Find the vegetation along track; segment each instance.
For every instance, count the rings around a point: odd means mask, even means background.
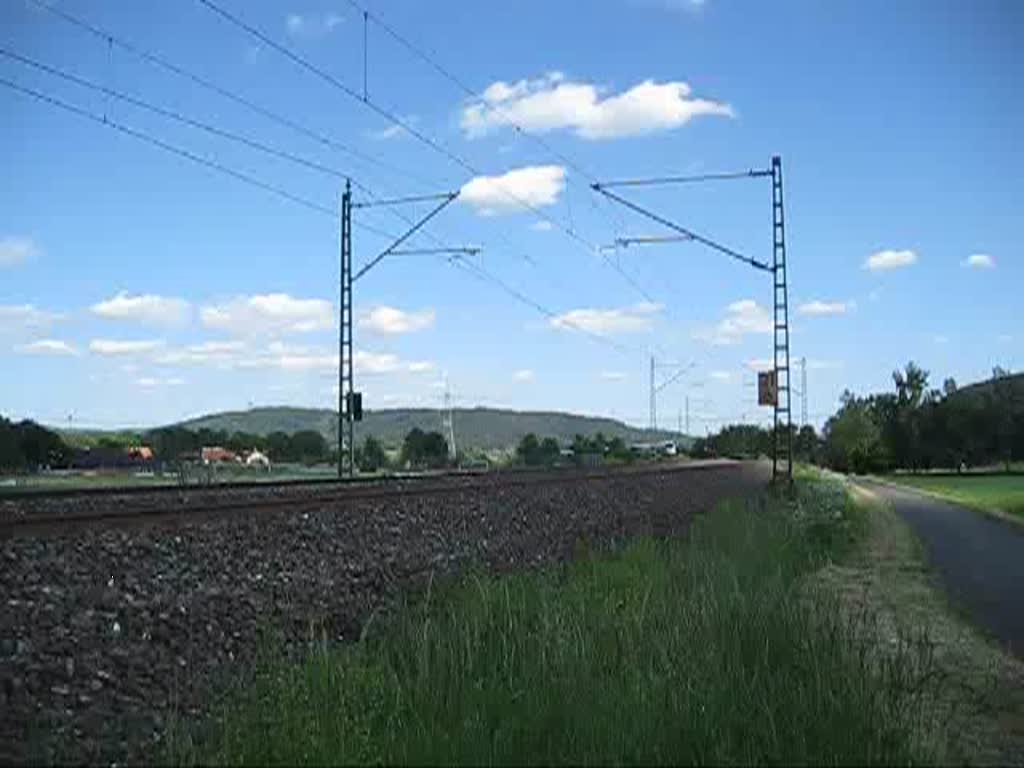
[[[281,511],[308,511],[338,502],[368,500],[403,495],[427,496],[461,490],[483,490],[489,487],[512,487],[540,484],[575,483],[624,475],[651,474],[679,471],[705,471],[739,466],[736,462],[713,460],[683,463],[677,462],[585,470],[574,469],[491,472],[457,472],[412,476],[373,478],[359,483],[325,481],[243,484],[191,488],[125,489],[91,489],[80,492],[35,493],[0,500],[0,537],[66,532],[70,526],[95,525],[134,525],[167,522],[195,521],[219,515]]]

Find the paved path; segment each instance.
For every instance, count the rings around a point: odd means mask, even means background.
[[[910,524],[925,546],[930,562],[939,574],[949,594],[984,629],[988,631],[1019,657],[1024,658],[1024,528],[989,517],[981,513],[910,490],[870,482],[871,490],[892,503],[897,513]]]

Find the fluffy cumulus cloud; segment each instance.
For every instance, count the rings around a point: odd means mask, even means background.
[[[581,330],[594,333],[633,333],[647,331],[651,329],[658,315],[663,309],[662,305],[645,302],[626,307],[606,309],[590,308],[574,309],[549,319],[549,324],[555,328],[570,330]]]
[[[526,207],[536,208],[555,204],[565,187],[566,172],[562,166],[553,165],[519,167],[501,175],[474,177],[461,188],[459,200],[475,208],[481,215],[490,216],[521,211]]]
[[[189,303],[182,299],[149,294],[133,295],[121,292],[111,298],[94,304],[89,310],[95,315],[107,319],[141,323],[145,325],[174,327],[184,325],[188,319],[190,308]]]
[[[17,266],[33,259],[39,255],[39,249],[31,238],[26,237],[9,236],[0,238],[0,268]]]
[[[483,92],[483,101],[464,107],[461,117],[462,130],[471,138],[482,136],[499,127],[516,125],[526,130],[539,133],[566,128],[584,139],[597,140],[636,136],[678,128],[696,117],[709,115],[731,117],[734,110],[727,104],[694,96],[688,83],[678,81],[658,82],[648,79],[620,93],[610,93],[594,84],[567,80],[561,73],[554,72],[533,80],[520,80],[514,83],[496,81]]]
[[[535,372],[530,369],[522,369],[514,371],[513,378],[514,381],[523,383],[527,382],[531,382],[535,380]]]
[[[893,250],[889,249],[876,252],[868,256],[864,263],[864,268],[870,271],[886,271],[910,266],[917,262],[917,253],[912,250]]]
[[[73,356],[78,355],[78,351],[74,346],[63,340],[51,339],[42,339],[18,346],[17,350],[22,353],[26,354],[60,356]]]
[[[963,266],[973,269],[991,269],[995,267],[996,263],[994,257],[988,254],[982,253],[976,253],[968,256],[963,262]]]
[[[238,297],[220,304],[204,306],[200,311],[200,320],[205,327],[223,331],[239,336],[296,334],[331,329],[334,324],[333,305],[328,300],[295,298],[284,292]]]
[[[770,311],[751,299],[743,299],[729,304],[726,308],[725,317],[713,327],[699,329],[692,335],[696,340],[715,345],[728,345],[738,343],[745,335],[767,333],[772,331],[772,323]]]
[[[394,307],[382,305],[373,308],[364,313],[359,319],[358,323],[359,327],[372,332],[387,335],[396,335],[412,333],[433,327],[436,315],[434,309],[426,309],[410,313]]]
[[[799,305],[797,310],[799,314],[810,316],[822,316],[839,315],[844,314],[855,308],[854,302],[831,301],[813,300]]]
[[[0,305],[0,332],[17,332],[29,330],[38,330],[47,328],[64,316],[60,314],[40,309],[31,304],[21,304],[19,305]]]
[[[310,14],[292,13],[287,15],[285,19],[285,27],[290,36],[297,39],[311,39],[320,38],[330,34],[337,27],[344,22],[344,17],[337,13],[329,12],[322,14]]]
[[[161,349],[164,345],[163,340],[117,340],[100,338],[91,340],[89,344],[90,351],[96,354],[104,356],[122,356],[148,354]]]

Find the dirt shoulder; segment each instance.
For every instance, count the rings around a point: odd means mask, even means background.
[[[925,704],[936,720],[936,732],[949,761],[980,765],[1024,764],[1024,663],[1002,650],[968,622],[950,603],[937,579],[927,566],[923,547],[910,528],[876,492],[851,484],[849,489],[867,517],[867,534],[855,555],[844,562],[830,564],[818,574],[818,584],[838,597],[852,614],[868,612],[876,617],[875,629],[881,655],[907,637],[915,637],[930,644],[940,676]]]

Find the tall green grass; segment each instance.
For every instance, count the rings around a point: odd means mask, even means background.
[[[927,648],[905,640],[881,657],[872,651],[873,633],[861,617],[851,617],[805,588],[803,576],[828,559],[841,556],[856,540],[858,522],[841,488],[818,481],[804,485],[797,506],[775,502],[730,504],[698,520],[685,541],[638,540],[615,553],[584,551],[568,566],[504,576],[470,575],[400,601],[372,621],[358,645],[316,651],[305,664],[267,666],[195,743],[177,740],[172,758],[178,762],[287,764],[410,763],[432,764],[645,763],[905,764],[932,759],[917,700],[930,670]]]

